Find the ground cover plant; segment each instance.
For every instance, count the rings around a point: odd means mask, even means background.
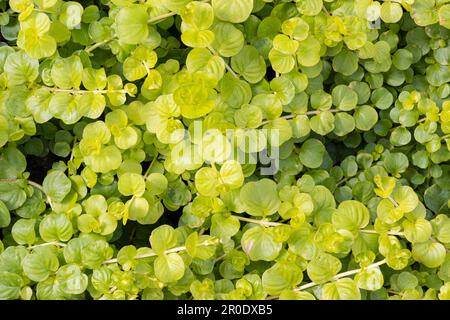
[[[450,70],[450,0],[204,0],[94,0],[78,1],[46,0],[0,0],[0,299],[450,299]]]

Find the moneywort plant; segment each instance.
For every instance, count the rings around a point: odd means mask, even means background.
[[[201,1],[181,0],[0,0],[0,299],[450,299],[450,70],[450,0],[205,0]]]

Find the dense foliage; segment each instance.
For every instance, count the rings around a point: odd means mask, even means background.
[[[0,197],[0,299],[450,299],[450,70],[450,0],[202,0],[87,0],[83,1],[41,0],[0,0]]]

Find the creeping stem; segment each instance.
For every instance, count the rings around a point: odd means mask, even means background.
[[[177,247],[170,249],[164,251],[164,254],[174,253],[183,251],[187,250],[185,246],[179,246],[181,247]],[[200,243],[196,246],[205,246],[212,245],[218,243],[218,238],[214,238]],[[149,252],[149,253],[138,255],[133,258],[136,259],[143,259],[151,257],[158,256],[158,254],[154,252]],[[116,263],[118,262],[117,258],[107,260],[102,263],[105,264],[109,264]]]
[[[360,268],[343,272],[338,274],[331,278],[328,282],[335,281],[341,278],[343,278],[357,274],[363,270],[373,269],[387,263],[386,259],[383,259],[364,268]],[[297,292],[302,291],[316,286],[320,284],[318,284],[314,282],[310,282],[299,287],[293,289],[294,292]],[[266,299],[269,300],[274,300],[280,298],[277,296],[270,296]]]
[[[127,94],[127,92],[125,89],[111,90],[88,90],[68,89],[62,89],[54,87],[49,87],[43,86],[40,88],[46,89],[52,92],[58,92],[74,94],[83,94],[87,93],[102,94],[112,93]]]
[[[223,59],[226,70],[232,74],[235,78],[239,79],[239,75],[235,73],[233,69],[229,66],[227,62],[222,58]],[[220,57],[221,57],[217,51],[215,51],[215,49],[210,46],[208,46],[209,51],[214,55]]]
[[[267,221],[263,220],[259,220],[235,215],[231,215],[231,216],[236,218],[241,221],[244,221],[249,223],[258,224],[262,226],[269,227],[274,227],[284,225],[290,225],[284,223]],[[395,236],[399,236],[403,237],[405,233],[401,232],[389,231],[384,232],[380,232],[376,230],[368,229],[361,229],[358,231],[362,233],[373,234],[385,234]]]

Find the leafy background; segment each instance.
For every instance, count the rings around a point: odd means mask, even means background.
[[[450,299],[450,149],[449,56],[450,1],[446,0],[293,0],[140,0],[63,1],[59,0],[0,0],[0,89],[0,299]],[[269,177],[260,173],[264,163],[245,163],[228,158],[234,147],[248,153],[279,147],[279,170]],[[193,132],[195,121],[199,121],[206,135],[185,140],[180,128]],[[225,135],[227,129],[234,129],[231,138]]]

